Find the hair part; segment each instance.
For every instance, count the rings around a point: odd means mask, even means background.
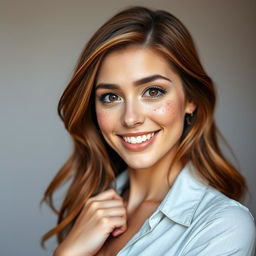
[[[174,161],[182,161],[184,164],[191,161],[201,176],[208,181],[211,186],[233,199],[240,200],[246,191],[246,183],[243,177],[222,153],[217,140],[219,133],[214,121],[214,112],[216,100],[216,95],[213,83],[202,67],[191,35],[179,19],[166,11],[158,10],[154,11],[144,7],[133,7],[120,12],[107,21],[104,25],[100,27],[86,45],[81,55],[72,78],[62,95],[58,107],[58,113],[73,140],[74,148],[72,155],[58,172],[46,190],[42,202],[46,202],[58,216],[58,224],[42,237],[41,244],[44,248],[44,242],[52,236],[57,235],[58,244],[63,241],[71,229],[77,217],[90,197],[107,189],[111,182],[115,180],[116,175],[124,169],[126,165],[117,153],[109,147],[102,136],[97,123],[95,111],[94,92],[95,82],[100,65],[106,54],[131,45],[138,45],[142,47],[149,47],[156,50],[166,58],[179,74],[182,80],[186,98],[193,101],[197,107],[189,126],[184,121],[184,131]],[[72,180],[59,211],[55,206],[53,200],[53,193],[68,180]]]

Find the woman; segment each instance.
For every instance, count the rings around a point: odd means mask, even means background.
[[[246,190],[245,180],[232,164],[227,161],[221,152],[217,139],[218,132],[214,121],[215,91],[212,81],[202,67],[192,39],[186,28],[176,17],[164,11],[154,11],[141,7],[133,7],[120,12],[109,20],[98,30],[87,44],[81,56],[71,81],[61,97],[58,108],[59,114],[74,142],[74,152],[52,181],[45,193],[44,199],[58,215],[58,225],[43,236],[42,242],[56,234],[59,244],[54,256],[67,255],[117,255],[121,256],[128,255],[254,255],[255,228],[253,218],[248,209],[239,203]],[[55,209],[52,198],[53,192],[68,179],[72,180],[60,210]]]

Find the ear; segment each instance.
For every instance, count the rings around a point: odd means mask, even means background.
[[[185,113],[187,114],[191,114],[195,111],[197,106],[196,105],[192,100],[188,100],[186,103],[185,109]]]

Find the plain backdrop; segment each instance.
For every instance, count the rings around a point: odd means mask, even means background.
[[[244,0],[165,0],[152,1],[112,0],[107,1],[67,0],[0,0],[0,130],[0,175],[0,256],[14,255],[29,256],[51,255],[56,245],[54,238],[47,243],[48,251],[42,250],[39,245],[40,236],[56,224],[56,217],[45,205],[40,209],[39,204],[45,189],[59,168],[64,162],[71,152],[71,141],[57,115],[56,107],[60,96],[70,78],[77,59],[86,42],[99,26],[119,10],[132,5],[141,5],[166,10],[177,16],[189,29],[196,43],[203,65],[216,84],[218,99],[216,114],[217,124],[236,154],[241,167],[242,174],[246,177],[251,193],[251,198],[247,197],[245,204],[255,217],[256,212],[255,191],[255,132],[256,128],[255,115],[255,76],[256,56],[255,52],[256,40],[255,32],[256,18],[256,1]],[[59,203],[62,197],[61,189],[55,198]]]

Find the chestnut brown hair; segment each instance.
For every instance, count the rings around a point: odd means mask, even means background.
[[[107,189],[116,176],[126,166],[123,161],[105,142],[98,127],[95,114],[94,89],[96,76],[104,56],[111,51],[132,45],[138,45],[154,49],[164,56],[176,70],[182,79],[186,99],[191,99],[197,107],[189,126],[184,121],[184,130],[174,161],[179,160],[184,163],[191,161],[200,175],[209,182],[211,186],[233,199],[240,200],[244,194],[247,188],[245,180],[232,164],[224,157],[218,144],[219,132],[214,121],[214,112],[216,100],[215,90],[211,78],[207,75],[200,62],[192,37],[181,21],[171,14],[162,10],[152,10],[142,7],[131,7],[120,12],[107,21],[104,25],[100,27],[85,46],[71,80],[60,99],[58,107],[58,112],[74,142],[74,149],[72,154],[54,178],[46,190],[42,202],[46,202],[58,216],[58,222],[56,226],[45,234],[42,238],[41,244],[55,234],[59,243],[64,240],[70,230],[88,198]],[[54,205],[53,198],[54,192],[67,180],[71,181],[59,211]]]

